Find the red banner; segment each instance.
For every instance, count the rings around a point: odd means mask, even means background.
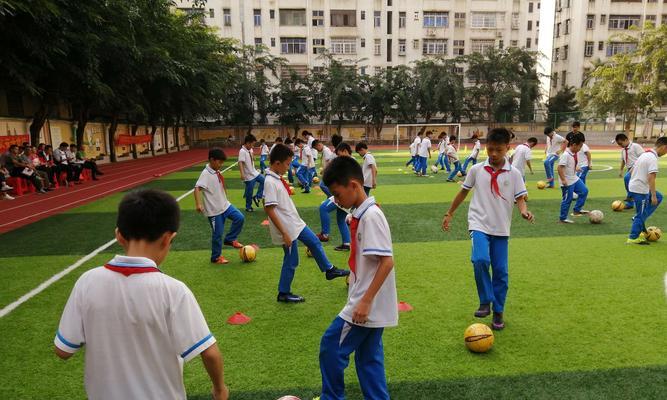
[[[7,136],[0,136],[0,153],[3,153],[7,151],[10,145],[17,144],[15,145],[20,145],[24,142],[29,142],[30,138],[28,134],[23,135]]]
[[[126,145],[146,143],[151,143],[151,135],[140,135],[136,136],[126,135],[119,135],[116,139],[116,145]]]

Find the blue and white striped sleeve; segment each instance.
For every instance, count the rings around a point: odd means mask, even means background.
[[[476,174],[477,168],[471,168],[466,175],[465,179],[462,185],[461,186],[463,189],[470,190],[475,186],[476,178]]]
[[[393,251],[390,228],[384,215],[380,209],[376,208],[375,210],[369,210],[363,218],[363,230],[361,231],[360,244],[361,254],[364,256],[393,256]],[[352,238],[352,240],[357,240],[357,238]]]
[[[522,176],[517,170],[513,169],[512,179],[513,183],[514,193],[514,198],[517,199],[524,196],[528,194],[526,186]]]
[[[65,306],[54,341],[55,346],[61,350],[68,353],[75,353],[81,349],[85,342],[85,333],[84,335],[82,308],[80,302],[80,281],[77,281]]]
[[[177,303],[173,305],[171,312],[171,330],[172,342],[175,347],[175,352],[186,362],[191,360],[216,342],[215,338],[210,331],[199,306],[192,292],[183,284],[185,292]]]

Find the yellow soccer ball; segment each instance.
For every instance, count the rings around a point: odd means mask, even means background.
[[[320,178],[316,177],[313,177],[313,180],[312,180],[314,184],[318,184],[320,182]]]
[[[545,181],[543,181],[541,180],[537,182],[537,188],[541,190],[541,189],[545,189],[547,185]]]
[[[481,353],[487,352],[493,346],[494,340],[494,335],[489,326],[480,323],[476,323],[469,326],[464,333],[465,346],[472,352]]]
[[[243,262],[251,262],[255,260],[256,258],[256,253],[257,251],[255,247],[248,245],[247,245],[238,250],[239,251],[240,257]]]
[[[648,241],[654,242],[660,239],[662,233],[661,229],[655,226],[651,226],[647,228],[647,231],[645,236]]]
[[[456,176],[458,177],[462,177],[463,175],[461,171],[458,171]]]
[[[611,206],[613,211],[618,211],[616,212],[623,211],[625,207],[625,206],[622,200],[616,200],[614,201],[613,201]]]

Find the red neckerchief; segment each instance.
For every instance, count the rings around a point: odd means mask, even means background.
[[[623,149],[625,153],[625,155],[624,159],[626,166],[628,163],[628,152],[630,145],[627,146],[623,148]]]
[[[125,275],[126,277],[134,274],[138,274],[154,272],[162,272],[158,268],[150,266],[139,266],[135,267],[121,266],[117,266],[110,264],[112,263],[108,263],[103,266],[112,271]]]
[[[216,174],[219,181],[224,192],[224,178],[218,169],[217,171],[216,169]]]
[[[290,196],[291,196],[294,194],[289,185],[287,181],[281,176],[280,179],[283,185],[287,191]]]
[[[497,180],[499,175],[505,172],[507,172],[507,170],[503,169],[502,168],[496,171],[494,171],[493,167],[487,165],[483,168],[491,175],[491,190],[495,197],[496,195],[504,200],[506,200],[505,199],[500,192],[499,185]]]
[[[576,170],[578,163],[578,157],[577,153],[575,153],[569,152],[570,155],[574,158],[575,166],[575,170]]]

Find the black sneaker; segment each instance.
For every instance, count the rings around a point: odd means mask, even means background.
[[[325,272],[327,281],[328,280],[334,280],[332,279],[348,276],[351,272],[348,270],[339,269],[334,266],[331,267],[333,268],[331,268]]]
[[[344,244],[342,244],[334,248],[335,251],[350,251],[350,245]]]
[[[253,199],[253,201],[256,207],[259,207],[260,205],[260,198],[258,196],[254,196]]]
[[[495,312],[494,311],[493,317],[493,321],[491,325],[491,329],[499,331],[500,330],[504,330],[505,326],[503,318],[503,313]]]
[[[279,302],[290,303],[296,303],[305,302],[305,299],[301,296],[291,293],[279,293],[277,297],[277,301]]]
[[[475,311],[474,316],[478,318],[482,318],[486,317],[491,314],[490,304],[481,304],[479,308]]]
[[[254,212],[254,209],[252,208],[246,208],[245,211],[248,212]]]

